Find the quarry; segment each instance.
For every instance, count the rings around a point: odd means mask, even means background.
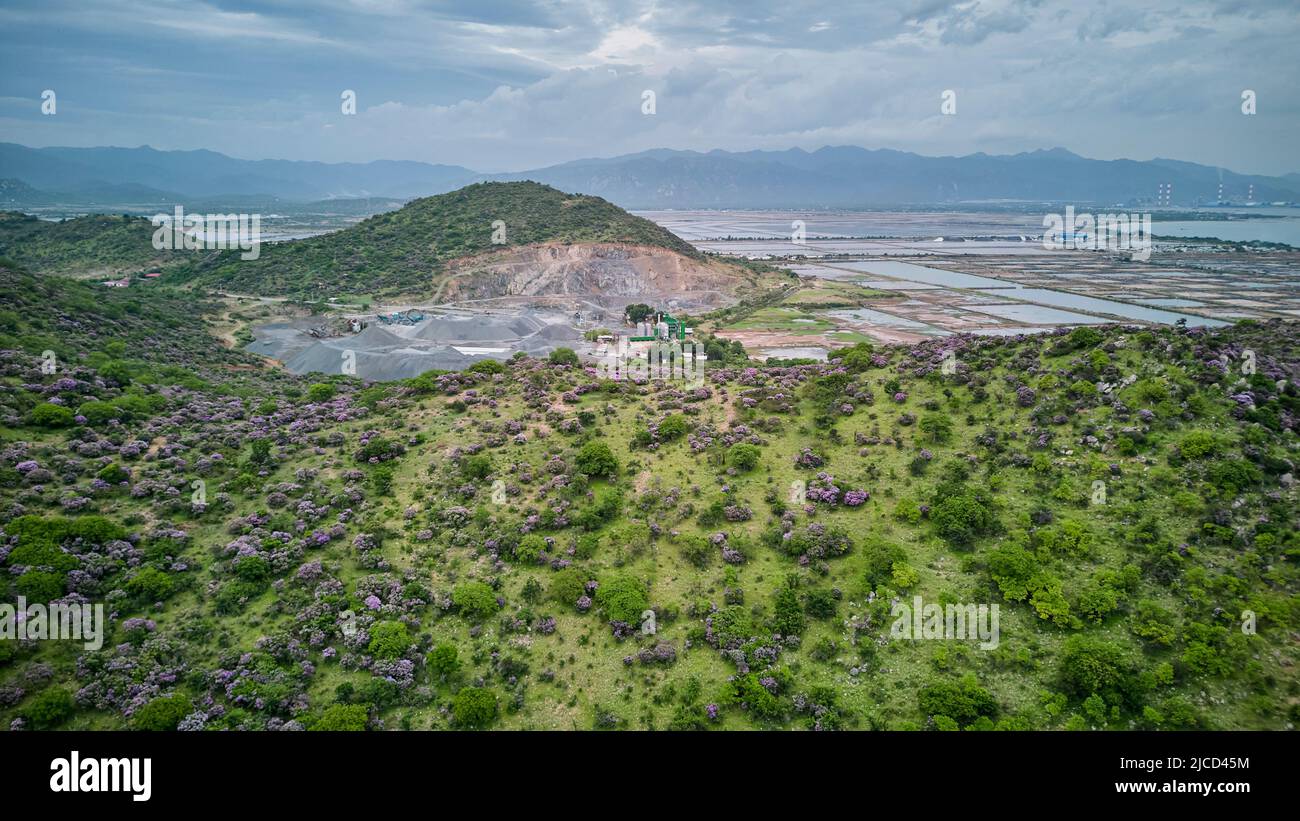
[[[244,347],[248,352],[279,361],[290,372],[352,375],[372,382],[411,378],[431,369],[460,370],[484,358],[504,360],[518,353],[541,357],[560,347],[573,349],[585,358],[606,358],[620,347],[617,339],[625,306],[643,301],[673,313],[695,314],[734,304],[745,285],[737,270],[719,261],[693,259],[665,249],[626,243],[543,243],[474,256],[453,262],[419,304],[374,305],[363,311],[334,310],[326,316],[289,316],[251,327],[253,341]],[[639,328],[629,338],[655,336],[657,329]]]
[[[504,360],[518,352],[539,356],[563,346],[581,351],[587,347],[579,322],[572,314],[543,308],[463,309],[445,307],[419,310],[421,318],[409,323],[394,321],[386,325],[375,313],[347,317],[345,322],[326,325],[333,335],[318,334],[322,327],[319,316],[264,324],[253,329],[254,341],[245,346],[246,351],[281,361],[291,373],[347,374],[375,382],[411,378],[431,369],[458,370],[484,358]],[[364,326],[353,332],[359,322]]]

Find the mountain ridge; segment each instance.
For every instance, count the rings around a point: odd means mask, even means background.
[[[1161,186],[1172,185],[1172,205],[1190,205],[1218,201],[1221,182],[1225,197],[1244,201],[1252,188],[1256,201],[1300,201],[1300,175],[1255,175],[1166,158],[1101,160],[1084,157],[1060,146],[1002,155],[928,156],[890,148],[826,145],[811,151],[801,148],[731,152],[716,148],[707,152],[661,148],[610,157],[583,158],[522,171],[484,173],[460,166],[398,160],[378,160],[365,163],[329,163],[301,160],[239,160],[211,150],[163,151],[151,148],[34,148],[0,142],[0,178],[20,181],[33,189],[32,204],[43,204],[57,191],[70,202],[104,202],[106,198],[157,191],[161,202],[255,195],[301,201],[356,197],[407,198],[445,193],[476,182],[532,180],[567,191],[600,196],[623,208],[848,208],[878,205],[930,204],[993,200],[1091,203],[1154,202]]]

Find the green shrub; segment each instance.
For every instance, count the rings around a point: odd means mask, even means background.
[[[805,628],[805,619],[797,591],[790,583],[782,586],[775,599],[773,624],[775,632],[782,635],[801,635]]]
[[[46,603],[63,595],[65,588],[64,576],[60,574],[37,570],[28,570],[18,577],[16,584],[17,591],[31,603]]]
[[[551,364],[577,367],[579,363],[579,358],[576,352],[570,348],[565,347],[561,347],[550,352],[548,359]]]
[[[868,590],[872,590],[891,581],[894,565],[906,561],[907,556],[902,547],[880,538],[871,538],[863,547],[865,562],[864,582]]]
[[[686,435],[690,431],[690,426],[685,417],[679,414],[669,414],[658,424],[657,431],[659,438],[664,441],[670,441],[678,439]]]
[[[552,600],[569,607],[574,607],[579,598],[584,595],[586,577],[578,569],[570,567],[557,572],[552,576],[548,589],[548,595]]]
[[[758,446],[747,443],[737,443],[730,447],[728,453],[728,460],[731,465],[738,470],[744,472],[752,470],[758,466],[761,460],[762,451]]]
[[[48,729],[58,726],[72,716],[75,711],[75,704],[71,693],[61,687],[50,687],[35,697],[24,713],[35,729]]]
[[[597,440],[592,440],[585,443],[580,449],[575,459],[575,465],[579,471],[593,477],[613,476],[617,473],[619,468],[618,463],[607,443]]]
[[[631,624],[640,624],[641,615],[649,606],[648,598],[643,583],[633,577],[624,575],[602,581],[597,591],[596,601],[603,609],[607,618],[613,621],[619,621]]]
[[[1125,700],[1131,700],[1141,693],[1134,660],[1124,647],[1112,641],[1085,635],[1075,635],[1067,639],[1061,655],[1061,680],[1067,691],[1081,698],[1094,694],[1100,695],[1109,703],[1117,704]]]
[[[486,727],[495,719],[497,712],[497,701],[495,692],[488,688],[464,687],[456,695],[453,702],[453,716],[458,726],[472,729]]]
[[[805,612],[812,618],[822,620],[834,617],[837,610],[837,601],[830,589],[819,588],[808,591],[805,600]]]
[[[990,693],[980,685],[973,674],[967,674],[957,681],[939,680],[924,686],[918,692],[918,702],[922,713],[928,717],[946,716],[961,725],[967,725],[982,716],[991,718],[997,713],[998,705]]]
[[[336,388],[333,384],[325,383],[315,383],[309,386],[306,395],[307,402],[317,404],[327,402],[334,398],[336,394]]]
[[[944,443],[951,439],[953,431],[953,421],[945,414],[924,414],[919,423],[919,427],[929,441],[936,443]]]
[[[521,538],[514,551],[514,559],[524,564],[535,564],[542,553],[546,551],[548,546],[545,538],[537,534],[528,534]]]
[[[988,534],[994,529],[996,522],[992,513],[982,497],[974,493],[963,492],[952,495],[941,495],[932,509],[930,517],[938,534],[955,547],[968,547],[977,536]]]
[[[266,559],[258,555],[249,555],[236,559],[235,574],[239,579],[249,582],[261,582],[266,580],[270,574],[270,567]]]
[[[97,478],[112,485],[117,485],[130,480],[130,473],[125,469],[115,463],[111,463],[101,469],[97,474]]]
[[[482,582],[465,582],[454,587],[452,594],[453,603],[465,617],[475,620],[480,620],[489,616],[496,612],[497,608],[496,596],[492,588]]]
[[[407,650],[412,642],[406,624],[398,621],[383,621],[375,624],[369,629],[370,639],[368,647],[369,653],[379,659],[390,660],[400,658]]]
[[[460,666],[456,645],[444,642],[436,646],[428,655],[427,664],[431,674],[443,681],[456,673]]]
[[[311,725],[309,729],[313,731],[345,731],[354,732],[363,731],[367,729],[369,719],[367,707],[363,705],[335,704],[326,708],[319,717]]]
[[[1217,453],[1220,447],[1217,439],[1212,433],[1202,430],[1196,430],[1187,434],[1179,444],[1179,450],[1186,459],[1200,459]]]
[[[741,605],[731,605],[715,611],[712,615],[712,621],[713,631],[719,643],[724,646],[738,642],[743,642],[756,633],[749,610]]]
[[[189,700],[179,695],[175,694],[156,698],[136,710],[132,717],[132,724],[135,729],[147,731],[174,731],[182,719],[192,711],[192,705]]]
[[[154,567],[143,567],[125,585],[126,591],[134,597],[149,602],[163,601],[172,595],[175,585],[173,579],[166,573]]]
[[[483,454],[475,454],[464,459],[460,466],[460,472],[466,479],[480,481],[488,477],[493,471],[492,463],[489,457]]]
[[[67,427],[74,423],[74,413],[66,407],[49,403],[43,403],[36,406],[28,415],[28,423],[35,426],[51,428]]]

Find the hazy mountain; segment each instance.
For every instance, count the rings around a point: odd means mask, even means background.
[[[16,178],[41,191],[70,194],[101,191],[105,185],[143,186],[161,192],[173,192],[169,201],[178,195],[211,197],[230,194],[263,194],[298,200],[315,200],[346,197],[411,197],[455,189],[479,176],[466,168],[409,161],[377,161],[366,163],[331,163],[279,160],[240,160],[212,151],[159,151],[146,146],[137,148],[50,148],[34,149],[10,143],[0,144],[0,178]]]
[[[933,204],[997,200],[1090,203],[1153,203],[1160,186],[1172,185],[1171,205],[1189,205],[1216,200],[1221,182],[1225,199],[1244,201],[1252,183],[1256,201],[1300,201],[1300,174],[1273,177],[1248,175],[1177,160],[1092,160],[1059,148],[1009,155],[974,154],[960,157],[929,157],[902,151],[845,146],[749,152],[654,150],[611,158],[586,159],[520,172],[484,175],[463,167],[407,161],[334,163],[277,160],[243,161],[210,151],[160,151],[150,148],[32,148],[0,143],[0,176],[30,185],[31,204],[44,204],[51,199],[70,203],[168,202],[202,197],[211,201],[264,198],[298,202],[336,198],[406,198],[444,193],[475,181],[539,181],[563,190],[600,196],[624,208],[845,208],[878,205]],[[13,205],[26,204],[15,196],[6,201]]]
[[[37,190],[21,180],[17,179],[0,179],[0,206],[7,208],[25,205],[45,205],[52,201],[51,195]]]
[[[931,157],[891,150],[871,150],[848,146],[804,150],[733,152],[654,151],[610,159],[582,160],[496,178],[532,179],[562,188],[598,195],[629,208],[753,208],[776,207],[831,208],[889,204],[946,203],[989,200],[1069,201],[1083,203],[1118,203],[1153,199],[1161,184],[1173,184],[1172,204],[1186,205],[1214,200],[1222,181],[1225,197],[1244,200],[1252,182],[1256,200],[1300,200],[1300,179],[1242,175],[1220,169],[1169,160],[1090,160],[1060,148],[1010,155],[975,154],[961,157]]]

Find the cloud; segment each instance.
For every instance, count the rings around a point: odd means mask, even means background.
[[[1090,156],[1169,156],[1248,170],[1287,172],[1299,166],[1286,135],[1300,125],[1296,14],[1282,3],[1235,15],[1232,2],[1158,0],[1141,5],[981,0],[847,4],[834,0],[794,4],[769,0],[648,0],[380,2],[373,0],[165,3],[166,14],[143,14],[125,0],[12,0],[0,14],[0,97],[27,100],[47,86],[60,89],[59,117],[42,119],[36,106],[0,100],[4,138],[33,145],[126,143],[175,148],[207,147],[244,157],[278,156],[333,160],[411,158],[502,171],[655,148],[746,150],[849,143],[941,154],[1017,151],[1060,145]],[[1259,93],[1260,115],[1246,121],[1237,104],[1242,87]],[[343,117],[337,96],[344,87],[358,91],[359,112]],[[957,115],[940,115],[940,93],[957,92]],[[656,114],[641,114],[641,94],[648,88],[657,94]]]

